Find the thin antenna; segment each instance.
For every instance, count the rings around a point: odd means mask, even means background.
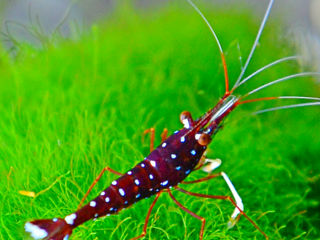
[[[262,22],[257,35],[254,43],[251,50],[244,67],[241,72],[237,80],[232,89],[234,89],[238,84],[241,80],[249,64],[253,54],[257,45],[263,30],[269,15],[273,4],[274,0],[270,0],[269,3],[268,7],[265,14]]]
[[[282,99],[296,99],[311,100],[320,101],[320,98],[314,97],[297,96],[296,96],[281,96],[277,98]]]
[[[239,83],[238,85],[234,87],[234,90],[246,82],[250,79],[258,74],[263,71],[269,68],[282,62],[288,61],[290,60],[294,60],[298,59],[298,56],[289,56],[291,57],[287,57],[279,59],[259,69],[244,79],[240,82]]]
[[[223,66],[224,70],[225,82],[225,89],[226,87],[225,95],[229,95],[229,81],[227,69],[225,58],[222,47],[218,38],[210,23],[209,22],[200,10],[191,0],[187,0],[188,2],[195,10],[201,17],[204,21],[210,30],[218,46],[220,53]]]
[[[276,111],[276,110],[285,109],[301,107],[310,106],[320,105],[320,102],[311,102],[309,103],[305,103],[289,105],[277,107],[265,109],[258,111],[254,112],[253,114],[255,115],[267,112]]]
[[[263,85],[255,89],[244,95],[244,97],[246,97],[265,88],[272,85],[291,79],[298,77],[312,76],[319,75],[320,77],[320,72],[302,72],[304,73],[300,73],[287,76],[276,80]]]
[[[280,96],[276,97],[265,97],[253,99],[248,100],[240,101],[236,104],[239,104],[237,105],[244,104],[255,102],[265,101],[281,99],[296,99],[311,100],[320,101],[320,98],[314,97],[297,96]]]

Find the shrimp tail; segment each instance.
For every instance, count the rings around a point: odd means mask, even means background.
[[[30,233],[30,235],[33,239],[56,240],[67,240],[72,232],[72,226],[70,225],[63,219],[53,218],[55,219],[50,219],[36,220],[29,222],[26,223],[24,227],[26,232]]]

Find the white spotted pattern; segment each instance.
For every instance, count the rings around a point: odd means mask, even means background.
[[[103,193],[102,191],[100,195],[102,196],[106,195],[105,194],[104,190]]]
[[[117,185],[117,181],[113,181],[112,184],[113,185]]]
[[[106,197],[105,200],[105,202],[109,203],[110,202],[110,198],[108,197]]]
[[[165,148],[167,144],[164,142],[162,145],[163,148]]]
[[[168,184],[168,180],[164,181],[160,184],[163,186],[166,186]]]
[[[95,201],[91,201],[90,204],[91,207],[95,207],[96,206],[96,202]]]
[[[132,175],[132,171],[128,171],[128,175]]]
[[[145,166],[145,164],[143,163],[141,163],[141,167],[144,168]]]
[[[156,167],[156,162],[153,160],[151,160],[150,163],[153,167]]]
[[[64,240],[68,240],[69,239],[69,235],[68,234],[62,239]]]
[[[171,154],[171,158],[174,159],[177,157],[176,154]]]
[[[150,180],[154,179],[153,175],[151,173],[149,176],[149,179],[152,179]]]
[[[200,139],[201,134],[197,133],[196,135],[195,133],[195,139],[198,140]]]
[[[191,153],[194,157],[196,155],[196,151],[195,150],[191,150]]]
[[[185,137],[183,135],[180,139],[180,140],[183,144],[185,141]]]
[[[125,196],[125,191],[121,188],[120,187],[119,192],[122,197]]]
[[[65,217],[65,220],[67,224],[72,225],[74,224],[74,221],[76,218],[77,217],[75,213],[74,213],[72,214],[71,214]]]
[[[43,229],[42,229],[35,225],[29,222],[27,222],[24,227],[26,232],[29,232],[34,239],[42,239],[48,236],[48,233]]]
[[[140,183],[141,182],[137,179],[134,180],[136,181],[134,181],[136,185],[139,185]]]

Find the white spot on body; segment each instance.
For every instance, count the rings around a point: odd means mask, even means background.
[[[35,225],[29,222],[27,222],[24,227],[26,232],[29,232],[34,239],[40,239],[44,238],[48,236],[48,233],[43,229],[42,229]]]
[[[196,155],[196,151],[195,150],[191,150],[190,154],[191,152],[191,155],[195,156]]]
[[[150,180],[154,179],[153,175],[151,173],[149,176],[149,179],[152,179]]]
[[[102,191],[100,195],[102,196],[106,195],[105,194],[104,190],[103,193]]]
[[[183,144],[185,141],[185,137],[184,136],[180,138],[180,140]]]
[[[62,239],[64,240],[68,240],[69,239],[69,235],[68,234]]]
[[[196,135],[195,133],[195,139],[198,140],[200,139],[201,134],[197,133]]]
[[[110,198],[108,197],[106,197],[105,200],[105,202],[109,203],[110,202]]]
[[[113,207],[112,207],[108,210],[113,211]]]
[[[139,192],[136,196],[136,198],[139,198],[141,195]]]
[[[163,148],[165,148],[167,144],[164,142],[162,145]]]
[[[74,213],[72,214],[71,214],[65,217],[65,220],[67,224],[72,225],[74,224],[74,221],[76,218],[77,217],[75,213]]]
[[[141,167],[144,168],[145,166],[145,164],[143,163],[141,163]]]
[[[140,183],[141,182],[137,179],[134,180],[136,181],[134,181],[136,185],[139,185]]]
[[[117,181],[113,181],[112,184],[113,185],[117,185]]]
[[[150,163],[153,167],[156,167],[156,162],[153,160],[151,160]]]
[[[173,133],[176,134],[180,131],[177,130]]]
[[[176,154],[171,154],[171,158],[174,159],[177,157]]]
[[[91,201],[90,204],[91,207],[95,207],[96,206],[96,202],[95,201]]]
[[[97,212],[94,216],[96,219],[98,217],[98,213]]]
[[[132,171],[128,171],[128,175],[132,175]]]
[[[177,166],[176,169],[176,170],[180,171],[178,170],[181,170],[181,166]]]
[[[168,184],[168,180],[164,181],[160,184],[163,186],[166,186]]]
[[[125,196],[125,191],[121,188],[120,187],[119,192],[122,197]]]
[[[53,218],[52,220],[53,222],[57,222],[59,220],[57,218]]]
[[[192,171],[190,170],[188,170],[184,173],[187,175]]]

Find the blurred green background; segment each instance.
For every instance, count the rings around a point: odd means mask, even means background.
[[[69,23],[71,37],[65,40],[57,29],[56,34],[48,35],[42,33],[37,22],[33,26],[35,31],[31,31],[39,41],[37,45],[16,41],[9,50],[4,42],[0,48],[0,167],[1,174],[0,197],[0,239],[24,239],[23,226],[27,220],[63,216],[75,210],[81,198],[103,167],[108,166],[123,173],[143,159],[148,153],[148,143],[141,141],[143,130],[155,126],[160,141],[159,133],[166,127],[171,132],[182,127],[179,121],[179,113],[184,110],[191,111],[194,117],[198,117],[215,104],[223,94],[224,88],[223,72],[218,49],[207,27],[191,7],[185,1],[177,1],[146,11],[130,2],[115,7],[105,20],[83,31],[73,22]],[[240,107],[226,120],[225,126],[212,142],[208,154],[209,158],[222,158],[223,164],[219,170],[227,173],[232,180],[243,200],[246,213],[273,239],[319,239],[320,149],[320,107],[314,107],[286,110],[254,116],[252,112],[263,108],[290,104],[298,101],[282,100],[248,104]],[[255,37],[261,18],[243,7],[239,9],[238,5],[216,6],[202,2],[197,2],[217,32],[225,51],[231,83],[237,78]],[[175,196],[187,207],[207,219],[204,239],[263,239],[262,235],[244,218],[231,230],[227,230],[227,223],[233,208],[229,203],[195,198],[174,192]],[[115,216],[88,222],[76,229],[70,239],[129,239],[140,234],[151,198],[141,202]],[[180,210],[164,193],[151,217],[146,239],[198,239],[200,222]],[[281,22],[275,16],[268,23],[246,75],[279,58],[295,54],[295,47],[281,34]],[[262,91],[254,97],[288,95],[320,96],[319,84],[312,78],[302,78],[282,83]],[[238,93],[244,93],[269,81],[304,70],[298,63],[287,62],[266,71],[239,88]],[[231,195],[222,179],[215,179],[208,182],[187,186],[189,190],[209,194]],[[89,199],[94,197],[116,177],[112,174],[106,173],[90,194]],[[34,198],[18,194],[22,190],[40,193]],[[195,179],[206,175],[196,171],[188,179]]]

